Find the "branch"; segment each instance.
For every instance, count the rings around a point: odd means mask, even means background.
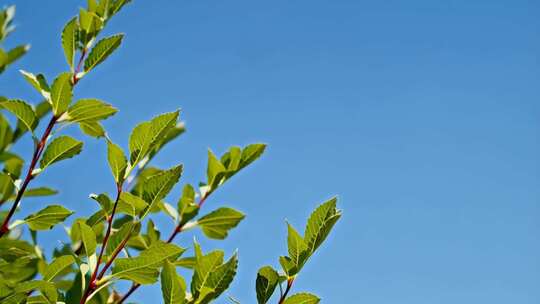
[[[88,285],[84,294],[81,299],[80,304],[85,304],[89,296],[97,287],[96,280],[97,282],[97,275],[99,271],[99,266],[101,263],[103,255],[106,249],[107,245],[112,229],[113,220],[122,191],[122,183],[117,183],[117,195],[111,213],[107,218],[107,222],[108,224],[105,236],[104,237],[97,262]],[[111,257],[105,266],[108,268],[112,262],[113,258]],[[116,253],[115,257],[119,253]],[[99,275],[102,276],[102,274]]]
[[[49,123],[40,140],[34,149],[32,159],[24,180],[20,188],[9,212],[5,218],[0,229],[0,238],[9,232],[9,222],[14,214],[16,210],[18,205],[22,198],[27,187],[30,182],[34,177],[33,172],[40,158],[45,146],[47,140],[52,130],[58,119],[59,118],[53,115]]]
[[[126,294],[116,303],[121,304],[130,296],[130,295],[140,287],[140,284],[134,283],[130,288]],[[183,224],[178,224],[173,231],[173,232],[170,236],[167,241],[167,243],[171,243],[174,239],[182,230],[185,225],[185,223]],[[209,196],[210,195],[203,195],[197,204],[199,208],[203,205],[205,201]]]
[[[36,165],[40,158],[45,146],[46,142],[59,118],[53,115],[49,123],[40,140],[36,146],[33,153],[32,159],[25,178],[19,190],[12,206],[0,227],[0,239],[9,232],[9,222],[17,209],[18,205],[22,198],[30,181],[34,178],[33,173]],[[75,86],[79,80],[76,76],[79,72],[82,66],[83,61],[86,54],[86,48],[81,53],[77,67],[73,76],[73,86]]]
[[[289,292],[290,291],[294,281],[294,277],[292,277],[287,280],[287,286],[284,293],[282,294],[281,295],[280,300],[279,298],[278,304],[283,304]],[[280,287],[281,289],[281,284]]]

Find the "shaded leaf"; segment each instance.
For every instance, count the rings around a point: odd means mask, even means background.
[[[87,122],[83,122],[79,123],[79,126],[82,132],[87,135],[93,137],[99,138],[101,137],[105,137],[106,133],[103,127],[99,122],[93,121],[85,121]]]
[[[178,203],[178,208],[180,219],[180,226],[185,224],[196,216],[198,215],[199,209],[198,205],[195,202],[195,192],[194,188],[190,184],[186,184],[183,189],[181,198]]]
[[[47,265],[43,273],[43,280],[47,281],[51,281],[59,274],[63,272],[66,268],[70,268],[73,263],[75,263],[75,258],[71,255],[65,255],[57,258],[53,260],[51,264]]]
[[[173,244],[160,243],[156,243],[146,250],[142,251],[138,257],[126,258],[117,258],[114,263],[112,274],[113,277],[130,280],[140,284],[151,284],[156,282],[159,273],[158,269],[164,261],[170,259],[174,260],[184,252],[185,250]]]
[[[78,223],[81,235],[81,239],[85,249],[86,255],[89,257],[93,254],[95,253],[97,245],[95,231],[89,226],[84,222],[80,222]]]
[[[256,283],[256,289],[257,299],[259,304],[263,304],[267,302],[271,297],[275,290],[279,281],[279,275],[276,270],[269,266],[264,267],[260,268],[257,274]]]

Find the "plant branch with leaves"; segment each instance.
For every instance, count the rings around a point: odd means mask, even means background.
[[[184,182],[175,205],[168,203],[181,179],[183,168],[181,163],[164,170],[151,165],[153,158],[166,146],[185,132],[179,110],[156,116],[135,126],[127,141],[127,149],[116,143],[108,136],[101,122],[118,112],[113,106],[97,98],[81,98],[74,102],[74,89],[80,81],[118,49],[123,39],[122,33],[100,38],[109,20],[131,1],[123,0],[87,0],[87,6],[64,25],[61,35],[61,44],[70,70],[58,74],[50,86],[45,76],[21,70],[22,76],[39,94],[42,101],[35,106],[20,99],[0,98],[0,108],[10,112],[16,120],[16,128],[12,129],[9,121],[0,114],[0,163],[4,166],[0,178],[0,205],[10,201],[11,207],[0,214],[0,302],[5,303],[40,303],[93,304],[124,303],[139,287],[160,281],[164,304],[201,304],[215,302],[230,286],[238,270],[238,256],[236,252],[226,258],[223,250],[203,251],[198,242],[193,241],[193,254],[186,256],[187,249],[176,244],[177,235],[197,227],[206,238],[222,240],[245,218],[244,213],[223,205],[201,216],[200,211],[209,204],[211,196],[232,177],[255,162],[265,151],[267,145],[259,143],[231,147],[219,156],[208,150],[205,180],[196,186]],[[77,217],[66,223],[74,213],[62,205],[50,205],[22,219],[13,220],[26,197],[55,195],[58,191],[45,187],[30,188],[30,184],[53,164],[73,157],[82,152],[84,142],[70,136],[58,134],[62,127],[77,124],[84,134],[104,141],[115,190],[113,197],[105,192],[88,196],[97,208],[89,217]],[[257,303],[268,303],[273,297],[278,304],[319,303],[319,298],[306,292],[289,295],[300,271],[326,238],[341,215],[334,198],[319,206],[310,216],[303,237],[288,223],[288,255],[279,258],[281,272],[270,266],[261,267],[255,279]],[[38,233],[44,233],[62,222],[70,241],[58,247],[48,256],[38,242]],[[22,178],[24,160],[9,149],[27,133],[34,143],[33,153]],[[154,216],[162,212],[172,220],[173,228],[165,239],[155,224]],[[14,10],[9,7],[0,17],[3,26],[0,39],[9,33]],[[192,274],[189,284],[177,271],[178,266],[190,270]],[[131,281],[131,287],[123,293],[117,290],[120,281]],[[40,136],[36,135],[40,121],[48,118],[48,122]],[[3,61],[0,51],[0,70],[15,60]],[[24,229],[29,230],[30,240],[23,238]],[[278,296],[275,291],[278,286],[281,292]]]

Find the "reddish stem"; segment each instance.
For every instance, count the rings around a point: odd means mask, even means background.
[[[134,283],[130,288],[126,294],[118,301],[118,304],[122,304],[130,295],[140,287],[140,284]],[[167,243],[171,243],[178,234],[182,231],[183,227],[186,224],[178,224],[173,231],[173,232],[170,236],[167,241]],[[200,200],[197,205],[199,209],[203,204],[208,197],[208,195],[204,195]]]
[[[290,291],[294,281],[294,277],[287,279],[287,286],[284,293],[281,296],[278,303],[279,304],[285,303],[284,302],[289,292]]]
[[[107,217],[107,221],[108,225],[102,244],[95,268],[93,272],[87,288],[82,298],[81,299],[80,304],[84,304],[89,296],[97,287],[96,280],[97,282],[97,275],[99,271],[99,266],[101,263],[112,229],[113,220],[122,191],[122,183],[117,183],[117,195],[111,213],[112,214]],[[107,268],[111,264],[113,259],[110,258],[106,266]],[[116,257],[118,253],[114,256]]]
[[[26,174],[26,176],[19,190],[12,206],[4,220],[0,229],[0,238],[9,232],[9,222],[14,214],[20,201],[22,198],[30,181],[34,178],[33,173],[34,170],[44,149],[46,142],[54,126],[58,119],[57,117],[53,115],[50,120],[47,127],[38,143],[35,148],[30,165]]]
[[[77,78],[77,75],[80,71],[81,70],[83,61],[86,54],[87,50],[88,49],[84,48],[81,53],[80,59],[74,72],[72,81],[74,85],[81,79]]]

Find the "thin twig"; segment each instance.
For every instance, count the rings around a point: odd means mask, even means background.
[[[292,277],[287,280],[287,286],[284,293],[282,293],[280,298],[278,302],[278,304],[283,304],[289,292],[290,291],[294,281],[294,277]]]
[[[129,297],[129,296],[141,286],[140,284],[134,283],[130,288],[126,294],[116,303],[121,304]],[[178,224],[173,231],[173,232],[170,236],[167,241],[167,243],[171,243],[174,239],[182,230],[185,224],[186,223],[182,224]],[[203,196],[202,196],[197,205],[199,209],[202,206],[209,195],[205,195]]]
[[[86,303],[88,297],[97,287],[96,281],[99,270],[99,266],[101,263],[112,229],[113,221],[122,190],[122,183],[117,183],[117,193],[115,201],[111,213],[107,218],[107,224],[108,224],[107,228],[102,244],[95,268],[92,274],[91,278],[83,296],[81,299],[80,304]],[[110,263],[112,263],[112,259],[110,257],[107,263],[110,267]]]
[[[9,232],[9,222],[14,214],[17,208],[19,203],[22,198],[27,187],[30,182],[34,177],[33,172],[40,158],[45,146],[47,140],[52,130],[58,119],[59,118],[53,115],[49,123],[40,140],[34,149],[34,151],[31,162],[21,187],[18,191],[15,199],[9,212],[5,218],[0,229],[0,238]]]

